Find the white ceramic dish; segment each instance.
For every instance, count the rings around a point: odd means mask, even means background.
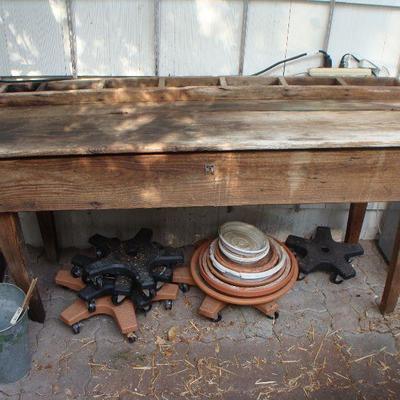
[[[215,257],[215,248],[217,244],[218,239],[215,239],[211,244],[209,249],[210,257],[212,263],[215,268],[220,272],[226,275],[236,278],[247,280],[254,280],[266,278],[276,273],[286,265],[287,260],[288,256],[285,250],[274,240],[271,237],[270,240],[274,247],[275,245],[279,256],[279,260],[275,267],[263,272],[253,273],[244,273],[232,270],[224,266],[217,261]]]
[[[263,252],[256,255],[251,256],[247,255],[240,255],[236,254],[233,252],[228,248],[226,246],[221,240],[218,240],[218,245],[222,253],[229,259],[239,264],[249,264],[254,263],[260,260],[265,257],[268,253],[270,248],[269,247],[264,251]]]
[[[246,223],[235,221],[224,223],[219,229],[219,237],[224,246],[233,253],[244,256],[258,255],[262,253],[268,253],[269,243],[265,234],[254,226]]]

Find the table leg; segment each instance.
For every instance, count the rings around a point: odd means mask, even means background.
[[[36,212],[37,219],[38,221],[41,234],[43,240],[43,244],[46,257],[49,261],[56,262],[58,259],[58,248],[57,235],[55,225],[54,214],[50,211],[43,211],[39,212]]]
[[[389,265],[389,270],[380,306],[380,309],[383,314],[385,314],[393,312],[396,306],[400,293],[400,222],[399,222],[392,255]]]
[[[20,225],[19,217],[17,213],[0,213],[0,248],[6,261],[10,274],[17,286],[18,286],[27,293],[31,280],[28,270],[26,252],[24,241]],[[37,322],[44,322],[45,316],[45,311],[37,287],[36,287],[33,293],[30,303],[30,317]]]
[[[3,282],[5,273],[6,265],[6,263],[4,257],[2,253],[0,253],[0,282]]]
[[[349,213],[347,226],[345,238],[345,242],[348,243],[354,244],[358,243],[365,215],[367,209],[368,203],[351,203]]]

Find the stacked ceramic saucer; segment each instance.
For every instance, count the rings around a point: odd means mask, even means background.
[[[218,237],[206,242],[197,249],[193,256],[191,264],[191,273],[196,283],[208,296],[225,303],[245,305],[258,305],[273,302],[286,293],[294,284],[298,275],[298,266],[295,258],[288,248],[282,243],[270,236],[266,235],[254,226],[240,222],[228,222],[220,227]]]

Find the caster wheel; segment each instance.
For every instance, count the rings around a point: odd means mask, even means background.
[[[81,277],[82,273],[82,268],[76,265],[74,265],[71,269],[71,274],[74,278],[78,278]]]
[[[222,320],[222,316],[219,312],[217,318],[211,319],[211,321],[216,323]]]
[[[297,281],[301,281],[305,279],[306,275],[305,273],[304,275],[304,273],[300,271],[298,276]]]
[[[165,300],[164,302],[164,306],[165,310],[171,310],[173,305],[173,301],[171,300]]]
[[[184,293],[188,292],[190,290],[190,286],[186,284],[182,283],[180,284],[179,285],[179,289]]]
[[[142,310],[146,313],[149,312],[152,308],[152,304],[148,304],[150,305],[147,305],[143,307],[142,306]]]
[[[91,314],[92,313],[96,311],[96,301],[93,299],[88,302],[88,310]]]
[[[127,335],[128,342],[130,343],[134,343],[137,339],[137,335],[135,333],[131,333]]]
[[[81,323],[79,322],[76,323],[72,325],[72,329],[74,334],[79,334],[80,332],[81,327]]]
[[[267,319],[268,318],[272,320],[275,320],[279,318],[279,311],[275,311],[273,315],[267,315]]]
[[[337,274],[333,274],[332,276],[331,274],[330,281],[335,284],[339,284],[343,283],[344,279],[338,275]]]
[[[93,283],[96,288],[102,288],[103,284],[103,281],[102,276],[96,276],[95,278],[94,276]]]

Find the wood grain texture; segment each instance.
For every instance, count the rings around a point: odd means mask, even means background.
[[[200,1],[192,0],[163,0],[160,4],[160,58],[159,75],[194,75],[237,74],[239,66],[240,39],[242,15],[242,0],[204,0]]]
[[[120,112],[89,114],[83,112],[41,117],[34,109],[30,111],[26,109],[19,115],[8,115],[6,108],[0,111],[2,122],[0,130],[0,158],[98,154],[186,152],[195,151],[216,151],[343,148],[390,147],[400,146],[399,123],[399,111],[359,111],[355,112],[341,111],[322,112],[238,111],[233,112],[227,111],[181,112],[177,111],[157,112],[151,111],[135,114]]]
[[[393,251],[390,262],[389,269],[388,277],[387,277],[383,294],[380,306],[380,309],[383,314],[387,314],[393,312],[396,307],[400,293],[400,222],[399,224],[394,244]]]
[[[345,237],[345,242],[353,244],[357,244],[359,241],[362,228],[365,216],[367,209],[368,203],[352,203],[350,206],[349,214],[346,232]]]
[[[199,102],[151,103],[124,104],[106,105],[101,103],[88,106],[60,105],[55,107],[53,106],[33,107],[16,107],[0,108],[0,118],[6,117],[11,119],[18,118],[22,116],[34,116],[34,118],[50,118],[68,115],[81,116],[112,115],[139,116],[153,113],[172,116],[174,115],[221,111],[225,112],[250,111],[280,111],[284,112],[289,111],[298,112],[323,111],[400,111],[400,101],[365,101],[343,100],[342,101],[330,100],[319,101],[313,100],[261,100],[257,101],[237,100],[239,101]]]
[[[16,285],[18,286],[26,293],[30,285],[31,279],[28,268],[26,251],[17,213],[0,213],[0,249],[7,263],[8,269]],[[36,286],[30,301],[30,309],[29,313],[32,319],[38,322],[44,322],[45,316],[45,312],[40,297],[39,292]]]
[[[219,153],[189,153],[150,155],[104,156],[0,160],[0,211],[62,210],[132,208],[141,208],[267,204],[288,204],[334,202],[392,201],[400,199],[400,187],[392,184],[400,178],[400,149],[347,150],[313,151],[282,151]],[[214,164],[214,174],[208,174],[205,170],[205,164]]]
[[[133,88],[103,89],[98,90],[92,89],[61,91],[50,91],[15,93],[0,93],[0,107],[9,106],[25,106],[83,104],[96,103],[114,104],[118,103],[159,102],[170,103],[180,101],[206,101],[269,100],[369,100],[400,100],[400,87],[386,87],[374,86],[368,87],[350,86],[336,86],[328,87],[323,85],[303,86],[264,86],[254,87],[250,86],[208,87],[190,87],[174,88],[176,87],[139,89]]]
[[[77,40],[77,63],[78,75],[154,75],[154,52],[153,1],[145,0],[80,0],[73,3],[74,22]]]
[[[58,246],[57,233],[55,225],[55,221],[53,212],[49,211],[41,211],[36,213],[37,218],[43,242],[44,251],[47,259],[52,262],[56,262],[58,259]]]
[[[0,283],[3,282],[5,274],[6,268],[7,267],[5,259],[2,253],[0,251]]]

